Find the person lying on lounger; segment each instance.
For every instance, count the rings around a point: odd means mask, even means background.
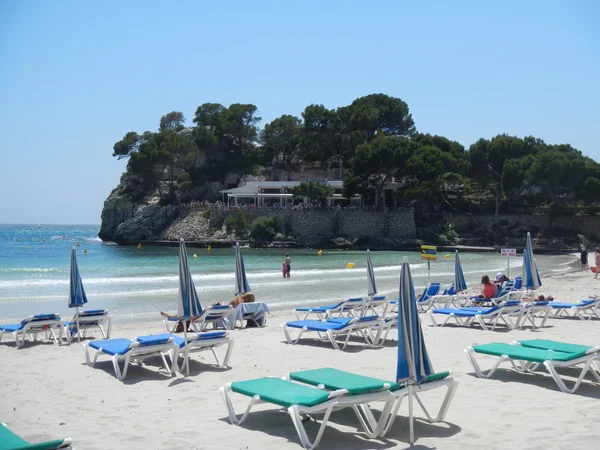
[[[255,302],[255,295],[251,293],[246,293],[236,297],[228,304],[234,308],[235,308],[241,303],[250,303]],[[161,310],[160,315],[168,319],[176,319],[178,315],[174,314],[170,314]],[[189,320],[186,321],[188,329],[188,331],[193,331],[192,327],[191,322],[195,321],[199,316],[192,319],[191,321]],[[184,332],[182,321],[177,326],[175,332]],[[219,302],[214,302],[216,303],[212,303],[212,306],[219,306],[223,305]]]
[[[554,300],[552,296],[545,296],[542,294],[540,294],[532,299],[531,297],[527,297],[523,298],[523,301],[544,302],[549,302]]]

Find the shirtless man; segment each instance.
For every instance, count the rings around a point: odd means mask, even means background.
[[[286,278],[288,278],[290,277],[291,265],[291,259],[289,255],[289,253],[286,253],[285,263],[286,265]]]

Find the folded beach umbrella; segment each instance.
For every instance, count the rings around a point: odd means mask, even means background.
[[[456,293],[461,292],[467,290],[467,285],[465,279],[460,261],[458,250],[456,250],[455,257],[455,274],[454,289]]]
[[[246,276],[243,258],[241,252],[239,242],[236,242],[235,280],[235,291],[236,289],[235,295],[237,296],[249,292],[251,289]]]
[[[523,277],[524,287],[528,290],[534,290],[543,285],[542,284],[541,280],[534,257],[530,232],[528,232],[527,235],[526,247],[524,251],[523,272]]]
[[[86,303],[88,302],[86,294],[83,285],[78,267],[76,255],[76,249],[73,247],[71,251],[70,280],[70,289],[68,303],[69,308],[76,308],[76,311]]]
[[[187,343],[187,324],[185,321],[201,315],[202,309],[197,292],[194,285],[188,263],[188,259],[187,250],[183,238],[180,242],[179,253],[179,292],[177,314],[178,320],[184,321],[183,325],[184,331],[184,339]],[[189,375],[189,364],[187,352],[185,352],[186,375]]]
[[[410,442],[414,444],[413,415],[413,396],[418,384],[434,372],[426,349],[416,303],[416,298],[408,260],[405,256],[401,267],[398,303],[398,348],[397,371],[396,379],[398,383],[405,383],[409,393],[409,418]]]
[[[367,294],[369,296],[373,296],[377,294],[377,289],[375,281],[374,272],[369,249],[368,248],[366,252],[367,272],[368,291]]]

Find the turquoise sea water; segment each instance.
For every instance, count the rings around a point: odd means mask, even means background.
[[[70,248],[77,247],[79,267],[89,301],[88,308],[109,308],[118,320],[145,320],[157,317],[157,311],[175,311],[178,292],[178,248],[158,246],[126,247],[103,243],[97,236],[99,226],[71,225],[0,225],[0,321],[11,321],[32,314],[46,312],[72,313],[67,306],[70,257]],[[285,250],[243,249],[248,280],[259,301],[265,301],[274,309],[289,309],[300,304],[327,304],[347,297],[362,296],[367,294],[365,251],[325,251],[319,257],[316,250],[291,250],[292,270],[290,279],[283,279],[281,271]],[[189,261],[195,283],[203,304],[232,300],[234,292],[234,249],[221,249],[187,248],[190,256],[196,253],[198,257]],[[422,262],[417,252],[372,252],[378,291],[393,298],[397,296],[400,263],[406,255],[409,259],[416,289],[424,286],[428,279],[426,262]],[[506,271],[506,258],[490,253],[461,253],[461,261],[469,286],[477,285],[483,274],[493,275],[500,271]],[[542,276],[569,270],[576,257],[538,255],[536,259]],[[442,255],[431,267],[431,281],[452,282],[455,260],[445,260]],[[521,258],[514,258],[511,263],[511,276],[521,272]],[[355,263],[354,268],[346,268],[347,263]]]

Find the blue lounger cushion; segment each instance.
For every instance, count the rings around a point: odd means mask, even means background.
[[[12,324],[0,325],[0,330],[12,332],[17,331],[22,329],[29,323],[33,323],[37,321],[60,320],[60,315],[54,314],[40,314],[32,316],[31,320],[23,319],[19,324]]]
[[[342,306],[345,302],[339,302],[338,304],[325,306],[311,307],[303,307],[294,309],[297,311],[306,312],[326,312],[329,310],[337,308]]]
[[[326,321],[342,324],[348,324],[349,321],[353,320],[353,318],[330,318]],[[373,321],[379,319],[379,316],[375,315],[371,316],[360,317],[358,322],[366,322]]]
[[[158,334],[160,335],[155,335],[141,336],[137,337],[137,341],[142,345],[146,346],[147,345],[152,345],[163,344],[167,342],[171,336],[172,335],[164,334]]]
[[[434,308],[433,313],[439,314],[443,314],[447,315],[454,314],[455,316],[466,317],[473,317],[477,315],[484,314],[488,314],[495,311],[499,309],[499,307],[495,307],[484,310],[480,310],[476,309],[475,310],[447,308],[435,309]]]
[[[219,339],[225,337],[227,333],[226,331],[210,331],[212,332],[194,333],[188,333],[188,337],[191,336],[197,336],[197,340],[204,340]],[[152,336],[156,338],[161,338],[165,340],[173,336],[174,340],[173,342],[181,348],[185,347],[185,341],[182,337],[173,335],[172,334],[165,333]]]
[[[593,299],[589,299],[587,300],[582,300],[578,303],[577,304],[565,302],[552,302],[550,303],[553,308],[570,308],[574,306],[579,307],[586,306],[592,304],[597,300]]]
[[[130,346],[133,342],[132,340],[123,338],[116,338],[118,339],[98,340],[91,341],[87,344],[91,347],[97,350],[102,350],[102,352],[112,356],[117,355],[123,355],[129,350]]]
[[[108,313],[108,310],[103,309],[100,309],[96,310],[86,310],[79,313],[79,317],[86,316],[103,315]]]
[[[311,320],[300,320],[296,321],[286,322],[287,327],[302,329],[306,327],[309,331],[318,331],[325,332],[329,330],[341,330],[347,327],[347,323],[339,323],[327,321]]]

